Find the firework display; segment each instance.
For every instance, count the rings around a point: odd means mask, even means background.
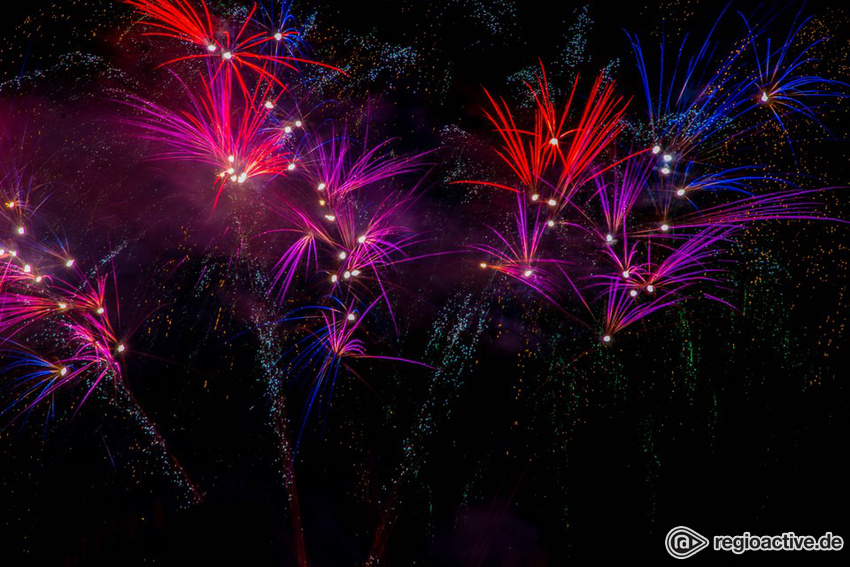
[[[744,394],[716,376],[776,374],[801,377],[804,391],[845,392],[835,378],[843,342],[845,285],[823,274],[846,272],[846,178],[827,161],[841,151],[842,112],[848,93],[846,62],[830,36],[845,12],[730,4],[721,10],[696,2],[708,26],[676,2],[655,28],[630,27],[593,53],[591,5],[570,7],[568,22],[546,42],[543,27],[526,50],[503,43],[527,26],[514,2],[454,1],[386,7],[389,18],[409,23],[384,39],[359,29],[363,14],[332,2],[125,0],[118,4],[70,2],[79,13],[48,54],[31,54],[0,88],[4,119],[0,139],[0,417],[5,432],[26,440],[5,450],[15,456],[65,435],[92,456],[67,482],[110,474],[100,497],[124,493],[135,499],[125,531],[104,543],[97,512],[53,552],[26,542],[20,560],[93,564],[194,560],[195,546],[180,522],[228,516],[220,533],[262,533],[266,513],[274,543],[225,553],[261,564],[334,565],[359,564],[546,565],[588,556],[601,521],[580,486],[616,485],[615,473],[573,462],[575,455],[595,455],[597,443],[615,443],[611,414],[639,453],[641,535],[661,533],[676,507],[659,487],[678,435],[706,436],[713,452],[723,429],[721,405],[769,391],[769,381],[747,377]],[[69,518],[50,510],[78,505],[67,493],[68,506],[34,503],[47,523],[16,507],[20,538]],[[838,297],[803,325],[818,336],[792,330],[804,288]],[[30,36],[39,22],[72,20],[46,8],[14,29]],[[244,499],[272,512],[238,509]],[[231,516],[245,513],[253,519],[237,526]]]
[[[736,233],[762,220],[827,218],[816,205],[815,190],[792,189],[764,191],[774,183],[792,184],[759,164],[737,165],[730,162],[730,137],[738,144],[748,144],[746,137],[763,128],[772,119],[787,134],[784,121],[797,117],[818,120],[812,104],[822,96],[842,97],[837,91],[811,89],[802,86],[843,87],[819,76],[790,77],[802,65],[812,45],[803,45],[799,54],[789,53],[790,38],[780,53],[770,53],[779,69],[785,57],[793,60],[779,80],[776,70],[768,80],[759,62],[755,67],[739,60],[739,50],[720,58],[720,69],[694,88],[689,84],[709,49],[710,36],[683,70],[673,67],[671,84],[661,84],[656,101],[638,38],[632,40],[647,98],[647,117],[622,118],[626,111],[620,99],[612,99],[613,80],[600,92],[603,75],[596,80],[574,125],[567,121],[575,86],[559,119],[551,99],[544,69],[535,87],[528,85],[535,104],[533,126],[518,126],[505,104],[490,100],[495,112],[487,115],[502,140],[496,154],[509,166],[515,178],[507,183],[483,183],[518,192],[517,246],[494,228],[500,246],[478,247],[497,261],[480,263],[526,283],[551,301],[559,285],[576,294],[584,308],[595,301],[603,305],[601,341],[611,342],[615,334],[656,311],[678,303],[698,292],[704,298],[728,304],[715,290],[725,288],[719,258]],[[565,260],[547,256],[543,245],[546,232],[567,238],[572,247],[589,243],[603,259],[591,265],[608,265],[607,273],[588,273],[579,266],[572,276]],[[629,147],[647,146],[622,158],[599,159],[600,154],[620,135],[628,121],[634,133]],[[754,27],[748,27],[749,36],[736,41],[740,45],[760,43]],[[764,115],[748,120],[759,109]],[[790,85],[783,95],[782,81]],[[675,78],[680,71],[682,85]]]

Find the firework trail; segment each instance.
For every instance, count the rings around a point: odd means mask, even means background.
[[[545,70],[541,65],[537,88],[527,85],[535,104],[533,127],[525,128],[518,126],[509,105],[503,100],[498,102],[486,91],[492,110],[484,112],[501,139],[501,148],[494,150],[513,172],[515,179],[510,185],[484,181],[460,181],[456,182],[490,185],[516,192],[521,191],[533,200],[546,202],[557,211],[564,209],[581,186],[592,178],[591,165],[616,138],[623,128],[621,120],[628,105],[616,94],[613,82],[604,83],[604,74],[597,77],[586,100],[580,118],[576,124],[568,123],[578,85],[578,77],[563,110],[559,113],[551,97]]]
[[[265,234],[286,236],[287,243],[274,268],[273,287],[279,303],[285,300],[297,271],[304,269],[306,282],[324,277],[329,288],[326,292],[365,302],[373,295],[382,297],[392,317],[393,311],[389,296],[391,284],[387,272],[398,268],[400,264],[440,254],[440,252],[416,252],[430,238],[407,223],[406,218],[419,197],[419,182],[408,189],[392,190],[393,182],[422,168],[424,154],[405,156],[393,156],[387,153],[388,142],[357,152],[348,138],[331,137],[330,141],[319,143],[305,158],[305,177],[313,188],[300,200],[291,191],[273,193],[266,204],[285,224]]]
[[[202,0],[203,16],[185,0],[124,0],[146,18],[139,22],[155,30],[144,34],[172,38],[193,44],[199,48],[198,53],[181,56],[162,63],[161,67],[179,62],[202,60],[207,62],[216,75],[223,74],[234,77],[245,94],[250,91],[243,69],[254,73],[259,79],[273,83],[285,90],[287,84],[270,68],[298,71],[301,64],[315,65],[342,72],[335,67],[311,60],[295,56],[283,46],[291,44],[298,34],[297,30],[277,27],[273,32],[253,19],[258,7],[254,4],[243,22],[228,30],[229,22],[219,22],[218,28],[225,28],[219,33],[215,32],[208,7]],[[272,51],[262,49],[268,44],[276,44]],[[279,21],[280,26],[285,26],[290,19],[284,18]],[[271,12],[264,8],[261,12],[268,16]]]
[[[341,370],[346,371],[363,381],[352,365],[355,360],[366,359],[399,362],[430,368],[427,364],[395,356],[368,354],[365,342],[357,336],[362,323],[380,300],[379,298],[360,309],[354,300],[347,304],[334,297],[330,297],[331,307],[318,306],[301,308],[286,319],[301,321],[317,320],[318,324],[316,329],[308,331],[307,335],[296,343],[283,357],[290,360],[288,366],[292,371],[295,381],[310,381],[309,393],[306,401],[301,428],[293,450],[293,455],[297,453],[306,424],[315,403],[323,401],[327,404],[332,394],[334,385]],[[306,310],[314,314],[301,315]]]
[[[248,98],[234,97],[231,78],[227,74],[207,75],[198,80],[201,94],[178,78],[185,91],[190,104],[189,109],[176,112],[152,102],[134,98],[129,104],[141,113],[141,117],[127,120],[129,124],[138,126],[145,131],[144,138],[165,143],[170,149],[154,156],[163,159],[175,159],[203,163],[214,167],[215,190],[214,209],[228,184],[240,185],[257,176],[278,176],[294,169],[295,163],[283,132],[269,127],[269,114],[277,101],[266,87],[256,87]]]
[[[526,285],[557,306],[558,302],[554,297],[559,289],[558,275],[565,276],[563,267],[568,263],[564,260],[540,256],[540,249],[545,233],[557,223],[538,207],[534,207],[533,218],[528,212],[525,199],[517,194],[517,211],[514,215],[517,239],[513,242],[494,227],[490,229],[497,239],[497,245],[478,244],[471,247],[487,256],[489,260],[480,264],[482,269],[493,269]]]
[[[389,537],[400,513],[402,490],[424,467],[428,457],[426,444],[436,432],[441,419],[446,419],[451,412],[450,402],[456,399],[464,383],[464,379],[473,366],[469,361],[476,355],[482,335],[487,327],[492,297],[490,290],[484,290],[479,293],[461,293],[448,302],[435,321],[433,334],[429,342],[426,355],[434,362],[435,369],[428,383],[428,394],[417,412],[409,433],[403,442],[403,457],[385,491],[382,502],[378,525],[375,529],[368,557],[364,565],[371,566],[380,565],[387,548]]]
[[[210,52],[216,52],[220,47],[215,38],[215,27],[209,11],[205,3],[201,2],[203,9],[203,15],[199,14],[191,4],[184,0],[124,0],[125,3],[133,7],[144,18],[140,23],[154,30],[145,32],[145,35],[166,37],[197,45]]]
[[[167,445],[158,429],[141,408],[127,385],[125,361],[127,333],[121,333],[117,289],[114,298],[108,298],[110,286],[115,284],[115,274],[88,277],[65,245],[47,246],[41,243],[35,231],[27,228],[38,224],[40,202],[34,193],[39,186],[31,183],[31,178],[14,169],[15,190],[4,187],[5,208],[4,215],[9,227],[10,240],[0,246],[0,341],[2,390],[7,401],[0,414],[9,418],[9,424],[26,419],[39,406],[48,406],[47,419],[55,417],[56,397],[82,388],[83,392],[74,412],[78,412],[92,393],[111,387],[119,404],[136,419],[161,455],[178,484],[186,490],[192,503],[203,500],[203,492],[194,484]]]

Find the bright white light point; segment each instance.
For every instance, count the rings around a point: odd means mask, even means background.
[[[606,237],[606,242],[611,243],[609,242],[613,242],[614,238],[613,235],[609,234],[607,234]]]
[[[328,221],[332,222],[335,221],[335,216],[333,215],[325,215],[325,217]]]
[[[235,161],[235,157],[234,155],[230,155],[229,157],[228,155],[228,160],[231,164],[232,163]]]
[[[13,257],[17,257],[17,252],[14,250],[10,250],[9,252]]]
[[[15,201],[8,201],[6,204],[7,208],[11,208],[10,209],[15,207]]]
[[[531,196],[531,200],[536,202],[537,201],[539,200],[539,195],[537,194],[535,194]]]
[[[23,271],[26,273],[30,273],[31,271],[31,266],[28,264],[24,266]]]
[[[346,279],[350,279],[351,275],[351,272],[349,271],[345,271],[343,274],[343,278]]]
[[[116,349],[119,353],[123,352],[125,350],[125,346],[123,344],[119,344]]]
[[[557,203],[554,199],[550,199],[547,203],[550,207],[554,207]]]
[[[662,174],[667,175],[670,173],[670,169],[666,166],[665,166],[661,168],[661,172]]]
[[[670,229],[669,225],[665,223],[666,224],[662,224],[660,228],[661,228],[661,230],[666,232],[667,231]]]
[[[355,269],[351,271],[352,276],[359,276],[361,273],[361,271],[357,269]]]
[[[70,268],[71,267],[74,265],[75,261],[74,259],[69,259],[65,262],[65,266]]]
[[[325,206],[326,202],[325,200],[319,200],[320,207],[321,206]]]
[[[302,121],[298,120],[295,122],[295,126],[299,128],[301,128],[303,124]]]
[[[43,277],[41,276],[37,276],[35,279],[36,282],[39,283],[42,281]]]
[[[17,232],[20,236],[21,235],[25,234],[25,228],[22,226],[17,228]]]
[[[663,158],[664,162],[670,163],[673,159],[673,156],[670,154],[664,154]]]
[[[237,179],[238,183],[243,183],[246,181],[247,177],[247,173],[244,172],[240,174]]]
[[[229,168],[226,172],[227,174],[231,174],[231,175],[235,173],[235,169],[233,168]]]
[[[655,291],[655,288],[652,284],[646,286],[646,288],[647,292],[652,293]]]
[[[292,128],[290,126],[286,126],[284,129],[284,131],[286,134],[290,134],[292,132]]]
[[[230,177],[231,181],[235,181],[239,178],[235,175],[233,175]]]
[[[264,104],[264,105],[267,109],[271,109],[274,108],[274,103],[271,101],[266,101]]]
[[[274,39],[278,41],[281,41],[283,36],[280,32],[278,32],[274,34]]]
[[[684,196],[685,194],[685,190],[683,189],[678,189],[676,193],[677,193],[678,196]]]
[[[207,50],[210,52],[212,52],[216,51],[217,48],[216,45],[212,44],[208,44],[207,46]]]
[[[347,253],[345,251],[343,251],[339,253],[339,258],[343,260],[347,257]]]
[[[96,311],[97,315],[98,313],[99,315],[104,313],[104,309],[103,307],[99,307]]]
[[[652,153],[655,154],[657,154],[661,152],[661,148],[659,145],[655,145],[652,149]]]
[[[603,342],[608,343],[611,341],[611,336],[609,335],[604,335],[602,338]]]
[[[291,171],[295,169],[296,168],[296,164],[293,162],[294,163],[290,163],[287,167],[288,170]]]
[[[533,273],[532,270],[527,270],[524,272],[524,276],[526,277],[530,277],[532,274]]]
[[[553,146],[557,146],[559,143],[559,141],[557,137],[554,137],[550,139],[549,143]]]
[[[766,92],[763,92],[760,98],[760,99],[762,102],[766,102],[770,99],[769,98]]]
[[[483,262],[479,264],[482,269],[486,269],[487,268],[487,264]]]
[[[547,223],[548,226],[550,227],[554,227],[555,225],[555,221],[553,220],[549,220]]]
[[[337,275],[333,275],[331,278],[332,283],[336,283],[338,281],[338,277]]]
[[[627,279],[628,278],[630,277],[630,273],[629,270],[625,270],[622,272],[622,276]]]
[[[366,239],[366,237],[367,236],[363,235],[359,237],[358,236],[357,242],[361,244],[365,243]]]
[[[232,57],[232,53],[229,51],[225,51],[222,56],[226,60],[230,60]]]
[[[353,313],[349,313],[347,316],[348,321],[354,321],[356,317],[355,316]]]
[[[317,190],[320,191],[324,190],[326,188],[326,184],[324,183],[319,183]]]
[[[67,303],[63,302],[59,302],[58,304],[58,308],[62,310],[67,309]]]
[[[62,367],[59,372],[60,377],[61,376],[65,376],[67,373],[67,369],[66,367]]]
[[[632,297],[636,297],[638,294],[639,293],[635,290],[631,290],[629,293],[630,296]]]

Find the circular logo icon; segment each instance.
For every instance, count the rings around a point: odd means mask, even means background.
[[[665,545],[666,549],[671,556],[677,559],[684,559],[689,558],[708,546],[709,540],[693,530],[684,526],[679,526],[670,530],[665,539]]]

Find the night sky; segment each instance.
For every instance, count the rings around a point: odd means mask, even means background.
[[[519,120],[533,110],[526,84],[544,65],[554,100],[563,105],[577,77],[576,104],[582,104],[600,71],[629,105],[625,120],[634,125],[645,117],[644,93],[627,33],[638,33],[653,65],[662,36],[672,57],[683,39],[693,51],[721,15],[722,3],[695,0],[623,3],[454,0],[296,1],[290,8],[303,34],[302,56],[343,70],[343,74],[307,63],[283,73],[287,87],[273,110],[278,129],[304,120],[288,143],[298,169],[226,186],[214,207],[218,169],[200,161],[168,159],[166,144],[140,127],[140,100],[182,109],[201,62],[162,64],[196,48],[171,38],[147,37],[131,7],[119,1],[33,1],[9,8],[0,32],[0,172],[3,192],[22,170],[36,202],[24,235],[34,250],[61,249],[81,277],[109,276],[106,295],[120,345],[120,380],[110,373],[96,386],[90,373],[30,408],[16,403],[14,349],[49,349],[53,361],[67,346],[45,318],[10,339],[0,310],[0,565],[311,565],[555,566],[637,558],[672,563],[663,543],[669,529],[684,524],[705,535],[850,533],[847,449],[850,443],[848,320],[850,249],[850,182],[847,108],[850,78],[850,7],[840,0],[769,6],[733,1],[712,37],[728,49],[745,30],[739,10],[752,21],[770,21],[768,35],[781,44],[802,7],[801,45],[828,37],[813,48],[810,73],[829,79],[838,95],[816,99],[817,118],[754,127],[750,136],[728,135],[715,159],[725,168],[761,165],[790,184],[770,178],[758,190],[835,188],[807,195],[822,218],[765,220],[735,234],[715,262],[722,284],[687,288],[688,298],[623,328],[608,343],[603,301],[585,309],[566,285],[553,300],[505,273],[478,267],[490,261],[480,245],[500,246],[489,227],[509,231],[517,198],[504,189],[455,181],[507,179],[509,173],[493,150],[499,140],[487,118],[487,92],[508,102]],[[360,202],[358,214],[379,207],[384,196],[415,189],[417,198],[397,216],[418,238],[407,261],[386,268],[386,298],[343,307],[364,320],[357,333],[370,357],[351,357],[306,412],[317,370],[299,358],[311,320],[298,318],[308,305],[329,309],[328,278],[297,275],[283,300],[275,292],[274,268],[288,244],[284,217],[273,203],[302,201],[316,138],[331,134],[373,147],[388,139],[388,156],[420,155],[421,167],[395,176]],[[600,269],[584,237],[564,237],[548,250],[585,281]],[[210,0],[210,10],[221,20],[242,21],[251,5],[239,0]],[[622,157],[647,141],[635,125],[598,158]],[[847,565],[847,552],[781,553],[781,560]],[[707,550],[691,560],[744,562],[777,557],[754,551],[740,556]],[[0,240],[4,252],[17,244],[12,213],[3,213]]]

